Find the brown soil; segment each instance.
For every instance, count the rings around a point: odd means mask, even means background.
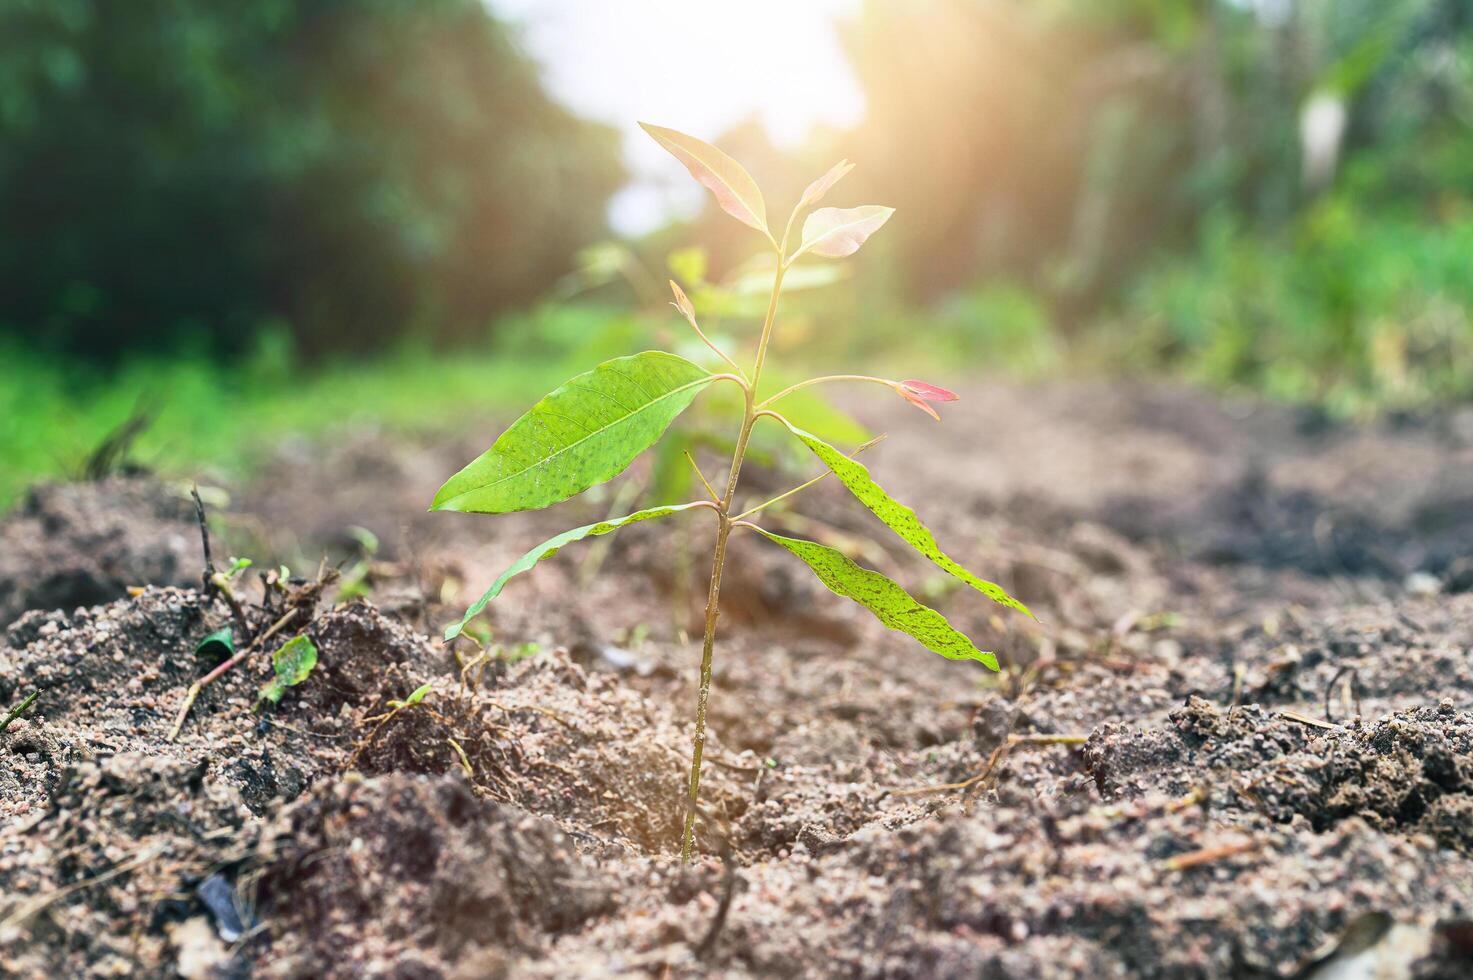
[[[37,486],[0,527],[0,629],[29,609],[72,609],[122,597],[128,587],[147,583],[180,585],[200,581],[199,542],[192,505],[186,492],[140,477],[114,477],[100,482]]]
[[[298,625],[320,648],[319,668],[275,708],[255,706],[271,658],[261,654],[204,691],[176,742],[166,740],[186,687],[212,665],[195,644],[233,616],[199,590],[198,540],[187,500],[147,480],[40,490],[0,527],[0,705],[41,695],[0,737],[0,973],[7,976],[386,977],[760,976],[1217,977],[1473,977],[1473,426],[1465,413],[1351,429],[1296,412],[1167,389],[1076,386],[976,391],[937,427],[899,410],[869,419],[893,435],[870,465],[899,498],[916,503],[950,551],[1030,601],[1043,623],[1023,622],[929,574],[829,483],[800,497],[805,518],[774,512],[765,522],[833,543],[906,582],[1001,656],[1003,674],[934,657],[835,599],[775,550],[738,537],[730,565],[703,786],[702,860],[684,867],[675,858],[699,644],[693,640],[709,526],[699,516],[622,531],[594,570],[585,544],[516,581],[487,616],[499,656],[434,638],[470,596],[535,541],[613,507],[611,492],[540,514],[491,519],[422,513],[433,488],[484,440],[437,450],[361,436],[308,456],[293,447],[216,522],[217,549],[316,570],[321,553],[356,564],[351,525],[371,528],[386,546],[367,569],[372,601],[322,602]],[[255,632],[305,596],[303,581],[267,592],[253,569],[239,587]],[[418,706],[389,707],[425,682],[433,689]]]

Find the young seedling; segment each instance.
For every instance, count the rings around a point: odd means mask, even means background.
[[[683,813],[682,859],[692,856],[721,586],[731,535],[741,529],[758,535],[803,561],[832,592],[860,603],[888,627],[905,633],[947,659],[977,661],[997,671],[996,657],[982,651],[935,610],[919,602],[898,584],[825,545],[773,533],[750,519],[794,490],[737,513],[734,504],[753,428],[767,418],[805,445],[849,491],[902,539],[949,574],[998,603],[1029,615],[1028,609],[997,585],[979,578],[948,556],[911,509],[893,499],[859,462],[783,417],[775,408],[787,395],[816,385],[851,381],[883,386],[939,420],[934,404],[956,400],[954,393],[924,382],[857,375],[818,376],[764,397],[759,393],[785,276],[802,257],[839,259],[855,253],[894,213],[889,207],[813,208],[853,166],[843,161],[807,187],[779,238],[769,230],[762,193],[746,169],[715,147],[674,130],[642,124],[644,129],[713,193],[722,209],[760,234],[777,259],[768,302],[750,370],[715,344],[701,328],[694,305],[673,281],[674,306],[728,371],[714,372],[673,354],[653,350],[605,362],[550,393],[507,429],[488,451],[450,478],[436,495],[430,510],[501,513],[538,509],[563,501],[618,475],[653,444],[702,391],[722,381],[740,388],[744,407],[723,492],[706,482],[709,499],[651,507],[567,531],[541,544],[514,562],[445,634],[447,641],[459,635],[514,578],[573,542],[610,533],[634,523],[689,512],[711,513],[716,524],[694,724],[692,758]],[[806,212],[799,241],[789,249],[794,226]]]

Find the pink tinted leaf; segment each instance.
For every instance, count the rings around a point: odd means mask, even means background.
[[[945,402],[957,401],[960,396],[949,390],[920,380],[908,379],[900,383],[917,397],[928,401]]]
[[[904,388],[896,388],[897,392],[911,404],[923,411],[940,423],[941,417],[937,411],[924,400],[916,396]]]
[[[639,123],[643,129],[686,167],[695,179],[710,190],[723,210],[743,223],[771,237],[766,221],[765,203],[756,182],[742,166],[715,146],[672,129]]]
[[[950,390],[922,381],[912,379],[896,383],[894,388],[906,401],[940,421],[942,417],[928,402],[948,402],[958,400],[958,396]]]
[[[810,207],[818,203],[835,184],[854,169],[854,165],[846,160],[842,160],[821,177],[810,184],[804,191],[799,204],[800,209]]]
[[[803,229],[803,241],[793,258],[808,252],[824,257],[841,258],[855,253],[866,240],[886,222],[894,212],[893,208],[873,204],[850,209],[822,208],[815,211],[806,219]]]

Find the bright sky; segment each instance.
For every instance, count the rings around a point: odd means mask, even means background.
[[[639,120],[669,126],[709,140],[753,113],[759,116],[778,145],[796,145],[813,124],[852,125],[863,116],[864,100],[838,42],[835,23],[858,6],[858,0],[742,0],[741,4],[699,0],[486,0],[494,11],[520,26],[523,46],[543,67],[545,81],[555,96],[582,115],[614,125],[624,133],[626,158],[636,179],[610,206],[615,229],[632,234],[653,229],[673,214],[690,213],[700,205],[702,192],[682,167],[636,127]]]

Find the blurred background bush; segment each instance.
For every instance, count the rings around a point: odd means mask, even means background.
[[[602,232],[604,202],[624,179],[615,133],[573,116],[543,93],[536,68],[477,0],[269,0],[240,4],[161,0],[5,0],[0,32],[0,274],[8,329],[57,349],[97,356],[179,345],[224,353],[239,352],[256,330],[281,322],[310,354],[379,348],[411,332],[439,340],[463,338],[502,309],[533,300],[567,269],[571,251]]]
[[[672,274],[698,289],[730,338],[746,338],[754,239],[714,208],[655,207],[639,229],[608,223],[628,182],[634,117],[647,114],[634,70],[687,44],[675,15],[651,19],[656,0],[620,7],[631,33],[603,32],[597,64],[548,24],[595,13],[572,0],[276,0],[227,5],[196,0],[0,0],[0,446],[7,458],[0,503],[28,478],[64,470],[141,405],[156,418],[142,444],[159,462],[219,461],[258,440],[355,416],[420,426],[520,402],[575,356],[625,351],[673,329],[662,282]],[[718,142],[756,174],[780,214],[805,183],[843,156],[861,164],[830,203],[891,203],[900,214],[843,275],[822,270],[787,309],[780,344],[855,363],[880,358],[1046,377],[1069,371],[1168,372],[1360,415],[1437,405],[1473,395],[1473,4],[1449,0],[830,0],[798,27],[832,34],[862,104],[857,117],[774,144],[757,81],[781,68],[742,40],[783,33],[784,9],[678,8],[722,37],[680,86],[753,96],[750,114],[711,130],[704,119],[652,118]],[[548,83],[579,76],[586,88],[621,97],[629,112],[600,122]],[[665,160],[659,179],[685,177]]]

